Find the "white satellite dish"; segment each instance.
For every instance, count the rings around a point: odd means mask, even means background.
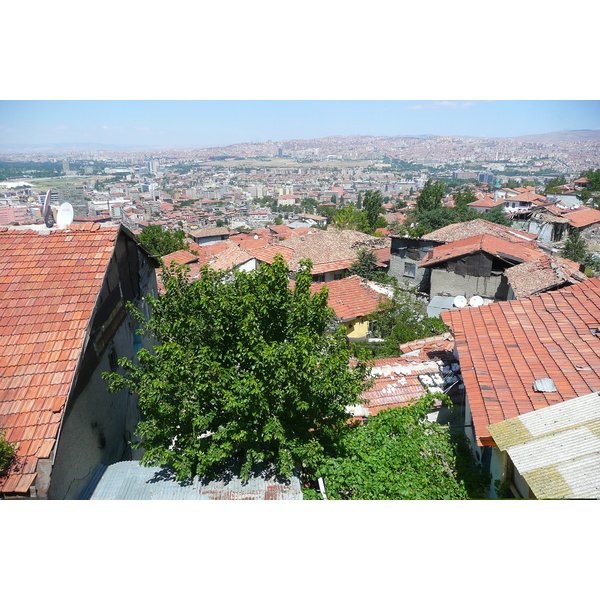
[[[466,297],[462,296],[456,296],[454,300],[454,306],[458,308],[462,308],[467,306],[467,301]]]
[[[472,307],[476,307],[481,306],[483,305],[483,301],[482,297],[478,296],[474,296],[469,299],[469,305]]]
[[[57,213],[57,226],[59,229],[63,229],[69,226],[73,222],[74,214],[73,208],[71,204],[67,202],[63,202],[59,207]]]

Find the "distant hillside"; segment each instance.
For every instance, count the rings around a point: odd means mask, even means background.
[[[573,142],[589,140],[600,140],[600,130],[598,129],[593,130],[587,129],[582,130],[562,131],[541,134],[536,134],[514,137],[515,140],[529,142],[551,143],[560,142]]]

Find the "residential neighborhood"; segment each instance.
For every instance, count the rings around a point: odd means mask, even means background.
[[[523,175],[491,173],[491,158],[510,154],[514,164],[518,145],[494,145],[477,155],[479,171],[444,170],[441,158],[424,159],[416,171],[383,145],[380,156],[373,157],[354,139],[352,157],[365,165],[332,167],[320,159],[323,152],[330,162],[348,154],[331,141],[316,149],[299,143],[281,144],[273,153],[277,160],[320,160],[303,166],[238,166],[208,150],[195,156],[70,156],[61,161],[62,180],[17,179],[0,194],[0,432],[15,454],[0,475],[1,499],[302,499],[308,485],[296,473],[283,483],[267,468],[245,481],[195,478],[186,489],[161,477],[159,468],[140,463],[139,424],[149,418],[131,390],[109,391],[106,373],[121,374],[125,358],[136,368],[154,348],[153,336],[141,334],[140,321],[155,314],[162,298],[170,297],[178,272],[184,282],[247,280],[285,261],[288,291],[301,294],[310,267],[309,303],[326,302],[333,329],[339,327],[351,357],[345,368],[361,363],[362,350],[390,348],[383,322],[399,288],[419,307],[414,322],[431,324],[430,335],[408,339],[393,338],[393,355],[371,355],[363,391],[346,407],[348,420],[362,428],[389,410],[410,407],[425,396],[433,398],[424,420],[444,431],[464,434],[473,460],[488,480],[480,497],[488,499],[600,498],[600,268],[600,195],[584,173],[598,174],[583,161],[585,146],[570,154],[566,179],[550,158],[539,162],[529,152]],[[169,237],[180,231],[181,246],[164,254],[152,248],[150,232]],[[433,215],[421,206],[431,181],[444,184]],[[327,476],[313,483],[314,496],[327,499]],[[460,153],[475,152],[468,142],[452,145],[451,163]],[[438,215],[459,215],[456,221],[436,227]],[[230,154],[251,161],[242,144]],[[417,141],[409,145],[412,157],[423,156]],[[373,223],[368,210],[373,197],[377,200]],[[66,204],[72,212],[66,222],[62,216]]]

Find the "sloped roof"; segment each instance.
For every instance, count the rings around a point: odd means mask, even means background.
[[[504,272],[514,293],[515,299],[553,289],[565,285],[574,284],[585,280],[587,276],[579,270],[579,264],[568,261],[557,256],[551,256],[546,254],[536,260],[519,264],[509,268]]]
[[[490,208],[494,208],[497,206],[503,205],[505,201],[503,198],[495,200],[493,196],[487,195],[472,202],[467,205],[473,207]]]
[[[123,461],[107,466],[102,464],[92,476],[89,483],[80,495],[79,499],[88,500],[303,500],[303,495],[298,477],[294,476],[287,480],[280,480],[268,475],[250,477],[247,482],[243,482],[239,477],[235,476],[207,482],[197,476],[192,480],[180,482],[175,480],[174,475],[159,467],[147,467],[140,465],[138,461]]]
[[[191,253],[190,251],[182,249],[171,253],[164,256],[162,258],[163,263],[168,266],[173,262],[179,265],[193,263],[198,261],[199,257]]]
[[[376,359],[371,370],[371,377],[375,379],[373,386],[360,395],[364,402],[364,407],[368,412],[369,416],[373,416],[382,410],[409,405],[429,391],[434,392],[442,392],[457,379],[455,374],[445,372],[447,365],[440,359],[409,357],[397,357],[399,358]],[[439,401],[435,406],[440,406]]]
[[[532,247],[536,247],[535,239],[538,235],[514,229],[505,226],[480,219],[475,219],[467,222],[452,224],[429,233],[423,236],[423,239],[446,243],[453,242],[478,235],[485,234],[492,235],[516,243],[521,243]]]
[[[281,241],[277,244],[264,248],[252,250],[252,254],[260,260],[271,263],[275,254],[281,254],[293,271],[297,270],[301,259],[310,259],[314,265],[313,273],[317,273],[318,265],[348,261],[352,262],[356,260],[358,249],[367,248],[374,250],[380,262],[385,259],[389,260],[389,252],[390,240],[386,238],[380,238],[355,231],[347,230],[330,230],[326,231],[320,231]]]
[[[590,207],[582,206],[573,210],[567,210],[563,212],[562,216],[568,219],[570,224],[575,228],[579,228],[600,222],[600,211]]]
[[[229,270],[253,259],[252,255],[238,247],[233,247],[227,249],[218,255],[215,260],[209,263],[210,268],[216,270]]]
[[[328,300],[328,306],[333,309],[339,320],[348,321],[361,317],[367,316],[374,312],[378,309],[380,301],[387,296],[378,292],[371,286],[367,280],[356,276],[341,279],[325,283],[312,283],[310,292],[315,293],[319,291],[324,287],[327,287],[329,291]]]
[[[537,194],[531,191],[525,191],[506,199],[505,202],[528,202],[537,203],[547,200],[545,196]]]
[[[543,252],[524,244],[510,242],[492,235],[483,234],[449,243],[433,248],[419,264],[420,268],[427,267],[444,262],[451,259],[476,253],[482,251],[497,257],[512,261],[522,262],[534,260],[542,256]]]
[[[480,445],[494,445],[486,426],[590,393],[592,388],[600,390],[600,339],[596,332],[600,327],[600,279],[591,278],[581,283],[557,290],[506,302],[494,303],[479,307],[444,312],[440,315],[454,336],[477,438]],[[534,382],[546,378],[553,379],[557,392],[534,391]]]
[[[0,391],[0,428],[6,428],[6,440],[18,443],[17,454],[18,464],[8,475],[0,480],[0,492],[26,493],[34,481],[38,459],[48,458],[54,446],[78,361],[82,351],[87,328],[120,230],[91,224],[81,229],[55,230],[43,236],[33,231],[0,231]]]
[[[490,432],[499,449],[506,450],[514,464],[538,499],[561,499],[565,498],[600,499],[600,420],[600,394],[592,393],[488,426]]]

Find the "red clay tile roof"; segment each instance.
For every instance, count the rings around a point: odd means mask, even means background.
[[[38,459],[49,457],[55,443],[66,403],[83,346],[87,326],[99,294],[119,229],[90,224],[74,230],[55,230],[45,235],[30,231],[1,231],[0,236],[0,386],[0,428],[6,428],[6,440],[18,443],[17,454],[18,464],[0,482],[0,493],[26,493],[34,481]]]
[[[339,320],[348,321],[361,317],[367,316],[374,312],[378,309],[380,301],[387,297],[379,293],[370,286],[366,280],[356,276],[346,278],[325,283],[312,283],[310,292],[315,293],[319,291],[324,287],[329,289],[328,306],[333,309]]]
[[[506,270],[505,274],[517,299],[526,296],[539,293],[566,285],[578,283],[585,280],[587,276],[579,270],[579,264],[567,260],[557,256],[545,255],[531,262],[522,263]]]
[[[178,265],[189,264],[198,261],[198,256],[193,254],[187,250],[178,250],[162,257],[162,261],[167,266],[174,262]]]
[[[219,254],[214,260],[209,263],[210,268],[217,270],[228,270],[247,262],[253,259],[253,256],[239,247],[231,247]]]
[[[349,267],[356,259],[359,248],[369,248],[375,251],[379,263],[383,264],[386,260],[389,261],[390,247],[390,240],[386,238],[380,238],[354,231],[327,230],[329,231],[321,231],[281,241],[278,244],[250,251],[256,258],[265,262],[271,262],[276,254],[281,254],[293,271],[297,270],[301,259],[310,259],[313,264],[313,273],[325,272]],[[323,266],[328,265],[338,263],[343,266],[327,267]]]
[[[421,268],[444,262],[451,259],[483,251],[494,256],[517,262],[532,261],[544,255],[541,251],[523,244],[510,242],[491,235],[484,234],[460,240],[439,246],[431,250],[419,264]]]
[[[441,316],[454,335],[463,378],[473,419],[476,436],[480,445],[492,445],[493,441],[485,426],[589,393],[595,389],[600,391],[600,339],[596,332],[600,327],[600,279],[592,278],[581,283],[558,290],[507,302],[494,303],[479,307],[442,312]],[[558,392],[535,392],[533,386],[535,380],[552,378]]]
[[[600,222],[600,211],[589,207],[582,207],[572,210],[565,210],[562,214],[562,216],[568,219],[570,224],[575,228],[579,228]]]
[[[473,207],[490,208],[494,208],[497,206],[503,205],[505,201],[502,197],[502,199],[495,200],[493,196],[485,196],[474,201],[468,204],[468,206]]]
[[[446,243],[453,242],[478,235],[486,234],[501,238],[506,240],[529,245],[533,248],[537,246],[533,240],[537,239],[537,234],[533,234],[523,231],[513,229],[505,226],[480,219],[476,219],[468,222],[452,224],[432,232],[423,236],[423,239]]]
[[[441,391],[444,387],[444,382],[440,370],[442,366],[441,361],[427,359],[423,360],[411,357],[401,357],[397,358],[376,359],[371,372],[371,376],[377,376],[372,387],[361,394],[361,398],[365,401],[364,405],[370,416],[375,416],[380,410],[409,405],[429,391]]]

